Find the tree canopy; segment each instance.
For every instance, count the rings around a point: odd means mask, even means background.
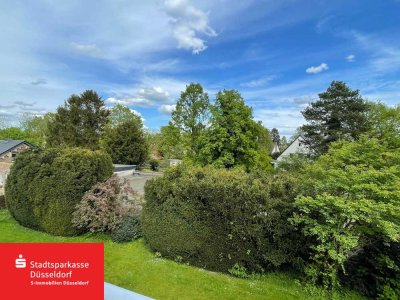
[[[262,151],[259,142],[260,125],[253,120],[252,111],[250,107],[246,106],[244,101],[240,94],[234,90],[226,90],[218,92],[215,103],[211,108],[211,112],[210,127],[204,135],[201,141],[198,159],[204,165],[211,164],[221,167],[230,168],[237,166],[243,166],[248,169],[260,167],[266,169],[270,168],[270,158],[267,151]]]
[[[197,141],[205,127],[208,119],[209,107],[209,100],[208,95],[200,84],[192,83],[187,85],[185,91],[182,92],[175,109],[172,115],[172,120],[175,127],[179,128],[182,133],[188,136],[187,140],[188,144],[188,148],[192,155],[196,150],[196,145]]]
[[[149,147],[141,125],[135,120],[129,120],[117,125],[116,127],[107,129],[102,139],[102,144],[111,157],[113,162],[113,163],[143,165],[148,156]]]
[[[50,121],[48,126],[49,132],[47,140],[47,144],[50,146],[77,146],[92,149],[97,149],[99,146],[99,140],[107,123],[107,119],[110,113],[104,106],[104,101],[99,97],[97,93],[91,90],[87,90],[80,95],[73,95],[65,102],[63,106],[58,107],[54,118]]]
[[[313,152],[317,156],[326,152],[332,142],[340,140],[357,140],[361,134],[368,130],[367,113],[369,108],[367,102],[363,100],[358,90],[352,90],[343,81],[333,81],[326,91],[319,94],[319,100],[311,103],[302,113],[308,124],[302,126],[301,129],[304,133],[305,144],[307,144]]]

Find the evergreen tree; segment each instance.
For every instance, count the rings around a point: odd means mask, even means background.
[[[308,145],[315,155],[320,155],[326,152],[332,142],[340,140],[358,140],[359,136],[368,130],[367,116],[368,108],[368,104],[361,97],[358,90],[352,90],[343,81],[333,81],[329,87],[325,92],[319,94],[319,100],[310,104],[302,113],[308,124],[302,126],[301,130],[304,132],[305,144]]]
[[[108,128],[102,140],[105,150],[108,152],[112,159],[113,163],[143,165],[148,156],[149,148],[141,124],[139,124],[134,120],[129,120],[119,124],[113,128]]]
[[[274,128],[271,131],[272,140],[273,142],[278,144],[279,146],[280,144],[280,137],[278,129]]]
[[[73,95],[65,102],[64,106],[58,107],[57,111],[53,118],[49,121],[48,128],[47,145],[52,146],[58,146],[85,147],[91,149],[98,149],[100,136],[102,135],[105,126],[110,112],[104,107],[104,102],[95,91],[88,90],[79,95]]]

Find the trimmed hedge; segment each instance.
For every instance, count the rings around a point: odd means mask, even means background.
[[[47,232],[56,235],[69,236],[79,234],[81,231],[72,226],[71,220],[76,204],[80,202],[85,192],[98,182],[103,181],[112,175],[113,168],[111,158],[105,153],[98,151],[93,151],[81,148],[66,148],[62,149],[50,149],[42,151],[26,152],[19,154],[10,171],[5,188],[6,204],[13,217],[22,225],[30,228]]]
[[[251,174],[238,170],[216,169],[212,167],[193,167],[182,164],[167,170],[163,176],[149,180],[145,186],[145,204],[142,214],[142,222],[143,234],[151,249],[173,259],[181,257],[183,261],[212,270],[227,272],[236,265],[246,268],[249,272],[275,268],[287,263],[294,264],[298,259],[299,250],[303,248],[301,236],[287,220],[293,211],[296,183],[284,175],[275,177],[258,174]]]

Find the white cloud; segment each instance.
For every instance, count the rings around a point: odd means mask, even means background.
[[[351,54],[347,56],[346,55],[346,60],[349,62],[354,62],[355,60],[355,58],[356,56],[352,54]]]
[[[71,44],[72,49],[76,52],[80,54],[96,58],[100,58],[103,56],[102,52],[98,47],[96,44],[80,44],[73,42]]]
[[[272,75],[268,76],[262,77],[261,78],[249,81],[241,84],[241,86],[246,87],[253,88],[263,86],[267,84],[272,81],[272,80],[276,78],[276,76]]]
[[[371,71],[377,75],[384,74],[387,72],[396,71],[400,70],[400,46],[397,41],[393,40],[390,42],[381,40],[381,38],[376,36],[371,35],[367,35],[356,32],[352,32],[352,36],[359,45],[366,51],[371,53],[371,58],[369,62],[370,63]]]
[[[174,105],[161,105],[158,109],[159,112],[166,114],[173,114],[171,113],[175,110],[176,106],[176,105],[172,104]]]
[[[328,65],[325,63],[321,63],[320,65],[315,67],[316,66],[312,66],[306,69],[306,73],[311,74],[316,74],[329,69]]]
[[[167,0],[165,3],[165,8],[167,13],[170,18],[170,23],[172,27],[173,37],[177,40],[179,48],[190,50],[196,55],[207,48],[204,39],[198,37],[198,34],[202,34],[212,38],[218,35],[213,28],[209,25],[208,14],[201,10],[196,8],[187,0]]]
[[[125,95],[118,97],[110,97],[106,99],[106,103],[116,104],[120,104],[126,106],[135,106],[133,105],[147,107],[154,106],[160,103],[167,103],[171,101],[170,94],[162,88],[157,86],[155,87],[142,87],[135,90],[137,91],[130,95]]]

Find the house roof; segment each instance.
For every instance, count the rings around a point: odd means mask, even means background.
[[[23,140],[18,140],[7,139],[3,140],[0,140],[0,155],[10,151],[16,147],[22,144],[24,144],[28,145],[32,147],[33,145]]]
[[[284,151],[283,150],[281,154],[280,152],[280,155],[275,159],[277,159],[285,154],[286,154],[286,153],[291,145],[300,139],[300,138],[304,140],[304,139],[303,135],[299,134],[294,140],[293,138],[293,141],[288,145]]]

